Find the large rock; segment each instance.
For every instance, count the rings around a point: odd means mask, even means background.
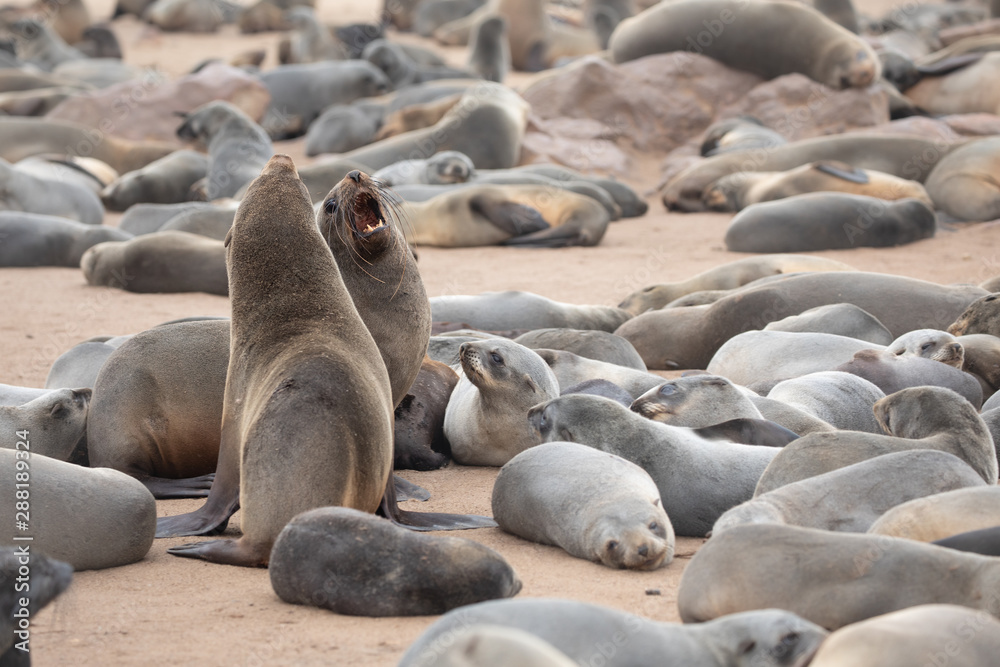
[[[270,102],[270,96],[265,86],[255,77],[240,69],[216,62],[193,74],[187,75],[175,81],[166,80],[160,73],[149,70],[141,78],[68,99],[52,110],[46,117],[50,119],[67,120],[98,129],[103,133],[134,140],[154,140],[178,142],[175,132],[181,121],[175,112],[189,112],[206,103],[215,100],[228,101],[258,121],[262,118]]]

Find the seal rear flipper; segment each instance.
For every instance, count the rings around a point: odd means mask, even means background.
[[[922,65],[918,64],[916,68],[918,72],[926,76],[942,76],[965,68],[980,61],[987,54],[983,52],[981,53],[970,53],[949,57],[935,63]]]
[[[547,230],[550,226],[536,209],[526,205],[507,200],[500,201],[490,198],[478,196],[471,200],[469,206],[472,211],[481,215],[497,228],[513,236],[519,236],[543,230]]]
[[[427,501],[430,497],[430,493],[425,488],[396,475],[392,475],[398,502],[411,500],[420,501]]]
[[[215,472],[202,476],[180,479],[173,479],[149,476],[139,479],[153,495],[157,499],[195,498],[208,496],[212,483],[215,477]]]
[[[167,553],[177,556],[204,560],[215,563],[248,567],[267,567],[270,554],[270,545],[252,545],[243,538],[237,540],[230,539],[218,540],[211,540],[177,546],[167,549]]]
[[[491,527],[498,526],[491,518],[482,516],[441,513],[413,512],[401,510],[398,505],[396,495],[396,487],[391,476],[377,512],[397,525],[416,531],[447,530],[458,530]]]
[[[706,427],[692,429],[703,438],[714,440],[728,440],[735,443],[771,447],[782,447],[799,438],[798,434],[774,422],[768,420],[745,418],[737,418]]]
[[[869,176],[862,170],[847,164],[838,162],[817,162],[812,166],[816,170],[852,183],[865,184],[870,182]]]

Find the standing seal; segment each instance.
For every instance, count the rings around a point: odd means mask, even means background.
[[[642,468],[617,456],[571,442],[549,442],[521,452],[503,466],[494,484],[492,496],[493,515],[499,526],[507,532],[538,543],[558,546],[574,556],[616,568],[652,570],[671,563],[674,552],[674,531],[662,506],[656,484]]]
[[[681,577],[678,592],[678,609],[684,623],[698,623],[753,609],[784,608],[831,630],[886,613],[921,604],[946,602],[997,614],[995,595],[988,594],[1000,587],[1000,562],[995,558],[969,554],[908,540],[863,534],[850,534],[779,525],[739,525],[709,540],[693,557]],[[780,572],[781,585],[775,585],[776,572]]]
[[[271,553],[269,575],[274,592],[285,602],[323,607],[339,614],[373,617],[438,615],[462,606],[493,599],[512,597],[521,589],[521,583],[512,568],[500,554],[474,541],[455,537],[425,535],[402,528],[383,518],[345,507],[322,507],[297,515],[280,532]]]
[[[507,21],[503,16],[497,15],[486,19],[473,29],[469,45],[469,51],[468,68],[486,80],[502,83],[511,67],[511,57],[507,34]]]
[[[460,348],[460,359],[463,371],[449,401],[445,414],[444,433],[451,445],[452,455],[456,462],[465,465],[503,465],[520,452],[538,443],[527,419],[529,408],[559,395],[558,381],[543,359],[532,350],[507,339],[493,339],[463,343]]]
[[[815,10],[804,5],[769,0],[749,3],[738,0],[684,0],[657,5],[620,23],[609,40],[609,48],[615,63],[622,63],[649,55],[674,51],[692,51],[712,58],[730,67],[751,72],[766,79],[771,79],[794,72],[799,72],[834,89],[865,88],[877,80],[881,72],[880,62],[874,51],[865,41],[831,21]]]
[[[740,614],[698,625],[659,622],[610,608],[570,600],[529,598],[480,603],[449,612],[429,627],[409,648],[399,663],[399,667],[430,667],[441,653],[462,637],[470,626],[484,623],[523,630],[549,643],[579,665],[607,665],[611,667],[660,664],[683,665],[687,667],[729,667],[733,665],[751,665],[762,667],[789,667],[805,664],[827,634],[825,630],[791,613],[776,609]]]
[[[873,410],[876,418],[888,435],[847,431],[809,434],[788,445],[772,461],[759,480],[755,495],[761,495],[784,485],[884,454],[916,449],[933,449],[953,454],[966,462],[989,484],[996,483],[998,472],[997,456],[990,433],[982,419],[970,403],[954,392],[944,388],[924,386],[906,389],[888,396],[875,403]]]
[[[169,549],[171,554],[242,566],[267,566],[274,541],[291,518],[304,511],[334,504],[373,513],[380,504],[392,467],[392,400],[389,377],[375,342],[359,316],[330,251],[316,225],[308,194],[288,156],[274,156],[247,190],[226,243],[232,313],[230,359],[225,391],[220,462],[215,483],[233,470],[222,457],[237,456],[243,536],[238,540],[212,540]],[[226,520],[235,507],[219,507]],[[338,433],[336,443],[330,443],[329,433]]]

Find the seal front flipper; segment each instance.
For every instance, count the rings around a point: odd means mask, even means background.
[[[396,486],[391,475],[377,513],[385,517],[397,525],[416,531],[447,530],[458,530],[491,527],[497,527],[496,522],[486,516],[439,513],[415,512],[401,510],[398,505],[396,494]]]
[[[870,182],[869,176],[862,170],[847,164],[838,162],[817,162],[813,166],[816,170],[852,183],[865,184]]]
[[[482,197],[475,197],[470,201],[469,206],[472,211],[481,215],[498,228],[514,236],[519,236],[543,230],[548,230],[550,226],[536,209],[513,201],[506,200],[498,201],[492,198]]]
[[[211,540],[187,544],[169,548],[166,552],[180,557],[195,558],[219,564],[235,565],[249,567],[267,567],[270,553],[270,545],[254,544],[249,543],[244,537],[238,540],[229,539],[219,540]]]
[[[397,475],[393,475],[393,479],[397,500],[401,502],[410,500],[421,501],[427,501],[430,497],[430,493],[424,488]]]
[[[592,241],[589,234],[580,231],[576,225],[563,225],[529,234],[520,235],[499,243],[505,246],[548,248],[595,245],[597,241]]]
[[[943,76],[965,68],[980,61],[986,54],[984,51],[979,53],[970,53],[949,57],[935,63],[927,64],[917,64],[916,68],[919,73],[928,76]]]
[[[139,479],[153,495],[157,499],[169,499],[184,498],[207,497],[216,473],[211,473],[203,476],[180,479],[171,479],[151,476]]]
[[[760,446],[775,447],[782,447],[799,438],[798,434],[772,421],[752,418],[737,418],[706,427],[692,429],[701,437],[712,440],[727,440],[735,443]]]

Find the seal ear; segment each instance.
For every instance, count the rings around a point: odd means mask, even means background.
[[[224,240],[224,247],[228,248],[232,239],[233,227],[231,226],[227,233],[227,234]]]
[[[528,374],[525,374],[524,377],[528,386],[533,392],[538,393],[538,388],[536,384]]]
[[[66,407],[61,400],[53,405],[50,411],[50,416],[55,419],[61,419],[65,417],[68,411]]]

